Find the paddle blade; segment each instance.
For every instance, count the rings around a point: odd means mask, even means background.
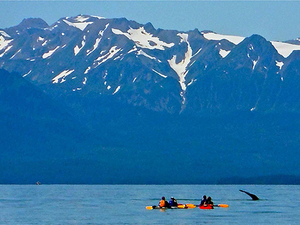
[[[153,208],[153,206],[146,206],[147,211],[148,210],[152,210]]]
[[[196,208],[196,205],[192,204],[187,204],[185,205],[189,208]]]
[[[227,204],[219,204],[216,206],[226,208],[230,206]]]

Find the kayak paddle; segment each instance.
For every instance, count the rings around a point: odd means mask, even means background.
[[[155,209],[157,206],[146,206],[146,209],[149,210]]]
[[[219,207],[228,208],[230,206],[227,204],[217,204],[219,205],[214,205],[214,207]]]

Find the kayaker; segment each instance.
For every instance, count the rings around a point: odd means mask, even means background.
[[[205,205],[207,200],[207,196],[205,195],[204,195],[200,203],[200,207],[201,206]]]
[[[173,197],[172,196],[170,202],[169,200],[169,205],[172,206],[177,206],[178,205],[177,200]]]
[[[159,207],[162,207],[160,208],[165,207],[167,208],[170,207],[168,202],[166,201],[164,195],[159,203]]]
[[[208,197],[206,203],[206,205],[209,205],[213,207],[213,203],[214,204],[211,198],[212,197]]]

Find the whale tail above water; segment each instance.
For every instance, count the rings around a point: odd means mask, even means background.
[[[255,195],[245,191],[241,190],[238,190],[245,193],[249,195],[252,199],[253,200],[259,200],[259,198]]]

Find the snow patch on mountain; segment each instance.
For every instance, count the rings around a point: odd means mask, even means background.
[[[12,42],[11,36],[9,35],[4,31],[0,30],[0,51],[6,48],[9,44],[10,43]],[[7,40],[8,39],[10,40]]]
[[[77,28],[83,31],[88,25],[94,23],[92,22],[81,22],[80,20],[76,20],[80,22],[71,22],[65,19],[63,19],[64,22],[70,26]]]
[[[254,70],[259,59],[259,58],[256,60],[252,60],[253,64],[252,70]]]
[[[255,60],[251,58],[249,53],[248,52],[247,56],[252,62],[253,63],[252,70],[254,70],[258,61],[259,61],[260,57],[258,55],[258,59]],[[250,50],[254,50],[252,49],[254,48],[250,49]]]
[[[116,94],[120,89],[120,86],[118,86],[115,90],[112,95]]]
[[[86,74],[90,71],[91,67],[90,66],[85,70],[84,74]]]
[[[99,37],[97,37],[94,44],[92,49],[91,50],[87,50],[87,55],[88,55],[90,54],[98,48],[99,44],[102,39],[104,33],[109,25],[110,24],[107,24],[104,30],[100,30],[98,34]]]
[[[48,51],[48,52],[43,54],[42,57],[44,59],[45,59],[51,56],[59,47],[58,45],[57,47],[53,49]]]
[[[48,40],[45,40],[42,44],[42,46],[45,46],[47,44]]]
[[[185,53],[185,57],[181,62],[177,63],[176,64],[176,60],[177,56],[175,54],[168,62],[171,68],[175,71],[179,78],[179,81],[182,91],[184,91],[186,90],[185,77],[188,72],[187,67],[191,60],[192,56],[192,49],[188,41],[188,34],[182,33],[180,33],[177,35],[181,37],[181,42],[186,42],[187,44],[187,52]]]
[[[92,49],[91,50],[87,50],[87,55],[91,54],[91,53],[97,49],[102,38],[97,38],[95,41],[95,42]]]
[[[12,40],[7,40],[2,36],[0,36],[0,51],[4,49],[8,46],[11,41],[12,43]]]
[[[31,73],[33,71],[31,70],[30,69],[28,73],[27,71],[27,73],[22,76],[25,77]]]
[[[212,32],[206,33],[202,32],[202,36],[203,35],[205,39],[210,40],[217,40],[219,41],[224,39],[227,40],[232,43],[236,45],[243,41],[246,38],[238,36],[228,35],[217,34]]]
[[[85,42],[86,36],[84,36],[82,42],[81,43],[81,47],[80,47],[77,45],[75,46],[74,51],[75,56],[78,54],[85,45]]]
[[[197,82],[197,79],[193,79],[186,85],[189,86],[195,82],[196,80]]]
[[[131,28],[125,33],[120,30],[112,28],[112,32],[118,35],[123,35],[127,37],[129,39],[135,42],[135,43],[138,47],[152,49],[165,50],[165,47],[170,48],[175,45],[173,44],[175,43],[169,43],[169,44],[160,40],[158,37],[153,36],[153,34],[151,34],[145,31],[144,27],[139,27],[141,28],[135,29]]]
[[[202,49],[201,47],[194,55],[191,56],[194,57],[200,53]]]
[[[38,42],[42,41],[42,43],[45,39],[39,36],[37,39],[37,43]]]
[[[153,69],[151,70],[156,73],[162,77],[165,78],[167,78],[167,76],[161,73],[160,73],[157,71]],[[134,79],[133,83],[135,81]],[[135,79],[136,79],[136,78],[135,77]]]
[[[90,18],[91,17],[82,16],[84,15],[80,15],[74,18],[74,20],[75,20],[82,23],[83,22],[84,22]]]
[[[93,64],[94,68],[98,67],[99,65],[103,63],[109,59],[113,58],[121,49],[119,48],[118,50],[117,46],[113,46],[109,51],[109,52],[104,55],[101,56],[96,59]]]
[[[134,46],[132,47],[134,48],[127,52],[129,53],[126,54],[129,54],[138,50],[136,46]]]
[[[227,51],[223,49],[220,49],[219,52],[219,53],[224,59],[230,52],[231,51]]]
[[[283,62],[277,61],[276,62],[276,66],[278,66],[280,70],[281,70],[284,64]]]
[[[14,55],[9,58],[12,59],[20,52],[21,52],[21,49],[19,49]]]
[[[142,50],[139,50],[137,53],[137,55],[142,55],[153,60],[156,60],[156,58],[152,56],[149,55]]]
[[[290,43],[276,42],[272,41],[271,43],[277,51],[278,53],[279,54],[286,58],[295,50],[300,50],[300,45],[288,44]]]
[[[5,32],[6,31],[0,30],[0,35],[6,37],[6,38],[10,38],[12,37]]]
[[[109,25],[109,22],[108,25],[107,23],[104,29],[105,30],[100,30],[98,35],[103,37],[104,33],[107,29]]]
[[[85,77],[83,81],[83,85],[86,85],[87,81],[87,77]]]
[[[53,83],[58,83],[61,78],[60,84],[61,83],[62,83],[66,81],[65,78],[69,75],[74,72],[74,68],[73,70],[66,70],[62,71],[62,72],[52,79],[52,83],[55,84]]]

